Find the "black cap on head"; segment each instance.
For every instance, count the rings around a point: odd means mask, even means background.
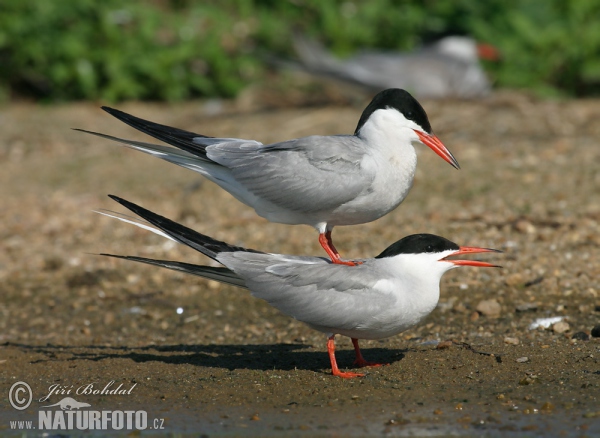
[[[363,112],[356,128],[355,135],[357,135],[360,130],[372,114],[379,109],[394,108],[404,115],[404,117],[416,123],[428,134],[432,134],[432,129],[425,111],[418,101],[409,93],[402,89],[393,88],[384,90],[377,94]]]
[[[455,243],[449,240],[439,236],[431,234],[415,234],[403,238],[391,245],[375,258],[379,258],[392,257],[399,254],[442,253],[440,252],[451,250],[459,250],[459,246]]]

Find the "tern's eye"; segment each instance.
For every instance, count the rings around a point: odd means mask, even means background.
[[[406,114],[406,118],[411,119],[415,118],[414,117],[414,112],[412,111],[408,111]]]
[[[433,247],[432,245],[428,245],[426,248],[426,252],[433,252]]]

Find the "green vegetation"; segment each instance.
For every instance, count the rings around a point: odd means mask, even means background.
[[[594,20],[600,16],[600,0],[435,0],[324,1],[320,0],[169,0],[156,1],[86,0],[69,1],[8,0],[0,2],[0,97],[26,96],[49,101],[81,99],[99,99],[111,101],[127,99],[179,100],[199,96],[233,96],[250,83],[265,78],[267,56],[293,57],[290,38],[294,28],[319,39],[341,56],[348,55],[358,48],[371,47],[408,50],[420,44],[425,38],[444,33],[464,33],[494,45],[501,51],[503,58],[499,63],[485,65],[499,87],[527,88],[544,95],[591,95],[600,93],[600,28]]]

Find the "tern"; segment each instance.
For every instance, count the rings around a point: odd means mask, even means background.
[[[420,104],[406,91],[399,89],[388,89],[377,94],[363,112],[353,135],[312,136],[266,145],[254,140],[210,137],[147,121],[112,108],[102,107],[105,111],[127,124],[176,148],[123,139],[80,129],[80,131],[123,143],[127,146],[197,172],[214,182],[269,221],[286,224],[304,224],[312,226],[319,231],[319,242],[334,263],[354,265],[353,261],[343,261],[333,244],[331,234],[334,226],[362,224],[376,220],[396,208],[406,197],[413,183],[417,160],[412,142],[422,142],[455,168],[459,168],[458,162],[433,132],[426,113]]]
[[[417,324],[435,309],[439,298],[441,277],[446,271],[460,266],[499,267],[487,262],[472,260],[448,259],[453,256],[500,251],[487,248],[460,246],[444,238],[430,234],[417,234],[406,237],[391,245],[375,258],[363,259],[354,267],[333,263],[327,258],[273,254],[231,245],[204,235],[121,198],[109,195],[113,199],[145,220],[141,221],[114,212],[99,212],[108,216],[136,225],[194,249],[220,263],[225,267],[202,266],[182,262],[107,254],[103,255],[155,265],[249,289],[252,295],[265,301],[282,312],[327,335],[327,347],[333,375],[345,378],[361,377],[365,374],[340,371],[336,362],[334,338],[336,334],[350,337],[354,346],[357,367],[382,365],[368,362],[361,355],[358,339],[381,339],[395,335]]]
[[[369,90],[379,90],[390,87],[400,87],[410,90],[416,97],[433,99],[452,98],[470,99],[484,97],[491,92],[491,85],[479,62],[480,59],[497,60],[499,56],[497,49],[488,44],[479,44],[471,38],[463,36],[448,36],[413,52],[373,51],[362,51],[352,57],[343,60],[335,57],[317,42],[298,35],[294,39],[294,47],[302,63],[301,68],[309,73],[345,81]]]

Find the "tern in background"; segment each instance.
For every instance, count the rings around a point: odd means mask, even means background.
[[[321,45],[315,41],[296,35],[294,39],[294,47],[302,64],[300,66],[288,63],[278,63],[284,66],[299,68],[314,75],[329,77],[357,85],[370,91],[393,87],[398,87],[410,90],[417,98],[460,98],[465,99],[480,98],[489,94],[491,87],[486,75],[479,62],[480,59],[495,60],[499,58],[498,52],[493,46],[486,44],[479,44],[471,38],[462,36],[449,36],[413,52],[373,51],[363,51],[352,57],[345,59],[340,59],[334,56]]]
[[[249,289],[252,295],[262,299],[282,312],[327,335],[327,346],[333,375],[346,378],[361,377],[360,373],[340,371],[336,363],[334,340],[336,334],[350,337],[354,346],[357,366],[376,366],[381,364],[369,363],[363,358],[358,345],[358,339],[381,339],[395,335],[417,324],[435,308],[439,298],[441,277],[446,271],[461,266],[498,267],[483,261],[450,259],[449,257],[469,254],[500,251],[484,248],[459,246],[445,238],[429,234],[417,234],[406,237],[391,245],[375,258],[360,260],[360,264],[354,267],[336,264],[325,258],[265,253],[228,244],[211,238],[118,197],[109,196],[145,220],[141,221],[110,212],[101,213],[144,228],[162,236],[191,247],[225,266],[215,267],[196,265],[180,262],[129,256],[105,255],[159,266]]]
[[[413,183],[417,160],[412,142],[422,142],[455,168],[459,168],[458,162],[433,132],[424,108],[407,92],[399,89],[389,89],[378,93],[363,112],[353,135],[312,136],[266,145],[254,140],[209,137],[147,121],[114,109],[102,107],[111,115],[143,132],[178,148],[174,148],[128,140],[88,131],[81,131],[124,143],[128,146],[197,172],[219,185],[269,221],[286,224],[307,224],[319,230],[319,241],[334,263],[354,265],[353,261],[342,261],[330,235],[336,225],[354,225],[374,221],[396,208],[406,197]]]

